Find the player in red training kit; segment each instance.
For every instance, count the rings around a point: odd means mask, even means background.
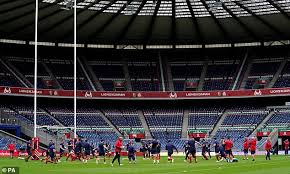
[[[232,147],[233,147],[233,143],[231,139],[230,138],[229,136],[227,139],[227,140],[224,141],[225,147],[226,156],[228,160],[228,162],[232,162],[233,158]]]
[[[111,164],[113,166],[114,161],[117,159],[118,161],[119,166],[122,165],[120,161],[120,154],[122,149],[124,148],[122,144],[123,138],[122,137],[118,137],[120,138],[116,141],[115,146],[115,156]]]
[[[266,160],[271,160],[270,157],[270,151],[272,147],[272,145],[269,139],[266,141],[265,147],[266,155]]]
[[[244,160],[248,160],[248,156],[249,146],[249,141],[247,137],[244,139],[244,145],[243,143],[244,147]]]
[[[252,161],[255,161],[256,147],[257,141],[255,137],[252,137],[249,144],[250,144],[250,148],[252,159]]]
[[[10,158],[13,159],[13,155],[15,150],[15,144],[11,143],[9,144],[8,145],[8,149],[10,154]]]
[[[288,156],[289,144],[289,140],[287,138],[284,142],[285,154],[287,156]]]

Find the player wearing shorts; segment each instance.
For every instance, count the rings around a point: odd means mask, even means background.
[[[195,162],[196,163],[197,163],[196,148],[196,142],[193,138],[192,140],[189,140],[188,143],[188,148],[189,146],[188,151],[188,155],[189,161],[191,164],[192,160],[192,156],[194,158]]]
[[[284,142],[285,156],[288,156],[289,146],[289,141],[287,138]]]
[[[220,143],[220,158],[219,162],[220,162],[226,159],[225,148],[225,142],[224,138],[221,138]]]
[[[243,149],[244,155],[244,160],[248,160],[248,156],[249,146],[249,141],[247,137],[244,139],[243,147],[244,151]]]
[[[214,145],[215,154],[217,162],[220,160],[220,145],[216,138],[214,138],[213,147]]]
[[[72,156],[73,146],[72,140],[70,140],[67,142],[68,150],[68,154],[66,160],[66,161]]]
[[[265,145],[266,156],[266,160],[271,160],[270,157],[270,153],[272,146],[272,145],[269,138],[268,138]]]
[[[188,141],[186,141],[183,147],[184,149],[185,157],[184,162],[187,162],[189,152],[188,154],[189,147],[188,144]]]
[[[32,156],[32,145],[31,140],[29,140],[26,145],[26,151],[28,155],[26,159],[25,160],[27,163],[28,161]]]
[[[97,165],[100,161],[102,157],[103,159],[104,164],[106,164],[106,146],[103,140],[102,139],[98,145],[98,158],[96,160]]]
[[[60,148],[59,153],[60,153],[60,157],[62,157],[66,149],[65,144],[64,146],[64,142],[63,140],[60,144]]]
[[[74,154],[76,155],[77,159],[79,159],[81,162],[82,154],[82,144],[83,144],[80,139],[77,139],[75,145]]]
[[[146,149],[145,144],[143,141],[140,149],[140,153],[141,151],[143,155],[143,160],[147,159],[146,158]]]
[[[168,162],[169,162],[173,163],[174,161],[173,157],[172,157],[174,149],[178,154],[178,151],[176,147],[176,146],[173,145],[169,139],[168,142],[165,148],[166,151],[167,149],[168,155]]]
[[[90,158],[91,148],[91,147],[87,140],[85,140],[85,142],[83,144],[84,153],[83,160],[84,163],[87,163]]]
[[[205,160],[208,160],[207,153],[206,155],[207,151],[207,145],[205,140],[202,140],[201,145],[202,143],[202,155]]]
[[[207,152],[210,159],[211,159],[211,152],[210,148],[211,146],[211,142],[210,141],[206,141],[206,152]]]
[[[13,155],[15,150],[15,144],[14,143],[10,143],[9,145],[8,143],[8,150],[10,154],[10,158],[13,159]]]
[[[157,157],[158,155],[158,148],[159,144],[157,140],[153,140],[151,144],[151,153],[153,161],[153,164],[157,164],[155,163],[159,164],[159,161]]]
[[[56,165],[57,161],[56,156],[55,152],[56,152],[54,143],[51,143],[48,149],[49,149],[49,155],[50,161],[48,158],[46,161],[46,165],[49,161],[51,163],[55,163]]]
[[[228,162],[232,162],[233,160],[233,156],[232,151],[233,143],[231,139],[230,138],[229,136],[224,142],[225,146],[225,149],[226,157],[228,160]]]
[[[147,157],[150,161],[152,148],[150,143],[146,144],[147,148],[146,146],[147,149],[147,153],[148,151],[147,156]]]
[[[157,153],[157,160],[160,161],[160,157],[162,156],[160,156],[161,150],[161,144],[158,140]]]
[[[127,148],[128,154],[128,158],[130,165],[133,161],[134,165],[136,163],[136,159],[135,156],[136,150],[135,150],[133,142],[130,141]]]
[[[252,137],[249,143],[250,147],[251,154],[252,158],[252,161],[255,161],[256,147],[257,141],[255,137]]]
[[[109,160],[110,160],[111,154],[111,145],[109,143],[105,143],[106,151],[106,156],[108,159]]]

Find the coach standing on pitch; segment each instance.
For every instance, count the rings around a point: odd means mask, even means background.
[[[116,141],[115,146],[115,156],[111,164],[113,166],[115,160],[117,159],[119,164],[119,166],[123,164],[120,163],[120,154],[123,147],[122,143],[123,139],[122,137],[118,137],[120,138]]]

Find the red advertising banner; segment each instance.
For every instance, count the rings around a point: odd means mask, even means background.
[[[205,138],[206,136],[206,134],[204,133],[190,133],[188,134],[189,138]]]
[[[279,132],[278,136],[281,137],[285,136],[289,137],[290,135],[290,131],[283,131]]]
[[[288,138],[290,135],[290,131],[280,131],[278,134],[279,137],[287,136]],[[260,137],[264,137],[268,136],[271,132],[269,131],[267,132],[257,132],[257,136]]]
[[[257,132],[257,137],[263,137],[270,136],[268,135],[272,132],[268,131],[266,132]]]
[[[133,139],[137,138],[141,139],[145,139],[145,134],[129,134],[129,139]]]
[[[167,92],[143,92],[111,91],[113,92],[107,91],[103,92],[97,91],[80,91],[82,90],[77,91],[77,97],[85,99],[146,99],[166,99],[170,100],[179,99],[201,99],[206,98],[210,99],[221,98],[232,98],[255,97],[280,96],[290,96],[290,88],[273,88],[269,89],[247,90],[237,90],[231,91],[227,90],[223,91],[197,91]],[[33,96],[34,93],[34,89],[30,88],[10,87],[6,87],[0,86],[0,95],[25,96]],[[39,97],[48,97],[69,98],[73,98],[73,90],[59,90],[45,89],[36,90]]]
[[[0,157],[6,157],[10,156],[10,152],[7,150],[0,150]],[[13,156],[16,157],[19,155],[19,151],[14,151]],[[29,154],[25,153],[23,154],[26,156]]]

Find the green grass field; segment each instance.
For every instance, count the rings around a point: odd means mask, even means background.
[[[256,162],[240,160],[238,163],[224,163],[226,162],[217,163],[214,159],[207,161],[201,159],[201,157],[196,165],[195,163],[189,164],[184,162],[182,157],[176,157],[173,164],[166,162],[166,157],[162,157],[160,164],[156,165],[152,165],[152,161],[146,160],[138,159],[136,164],[128,164],[128,160],[122,160],[123,166],[118,166],[116,163],[114,167],[109,166],[111,164],[95,164],[95,160],[91,160],[86,165],[78,161],[72,162],[62,162],[58,164],[45,164],[38,161],[32,161],[26,162],[23,160],[13,159],[13,160],[6,158],[0,158],[0,167],[16,166],[20,168],[20,174],[178,174],[187,173],[210,174],[222,174],[226,173],[231,174],[290,174],[290,158],[286,158],[283,156],[272,156],[272,161],[267,161],[261,156],[257,158]]]

